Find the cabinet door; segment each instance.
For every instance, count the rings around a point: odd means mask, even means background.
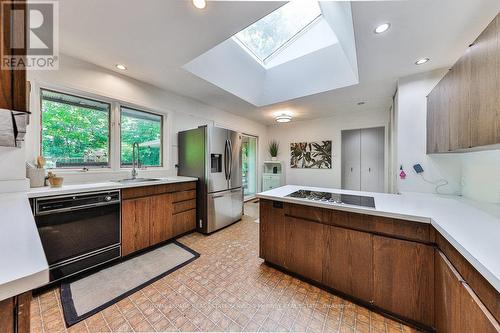
[[[129,200],[122,200],[122,256],[124,256],[147,247],[151,244],[149,239],[150,233],[150,218],[151,200],[148,198],[141,198]]]
[[[435,262],[435,302],[436,331],[442,333],[469,332],[500,332],[500,327],[498,323],[473,291],[459,274],[443,253],[436,249]]]
[[[175,237],[193,230],[196,228],[196,208],[191,210],[186,211],[173,215],[173,236]]]
[[[360,170],[361,162],[361,130],[346,130],[342,132],[342,160],[341,158],[342,166],[342,188],[350,190],[361,190],[361,168]]]
[[[471,54],[471,142],[472,146],[481,146],[493,144],[500,142],[500,49],[499,41],[500,29],[500,15],[497,15],[496,19],[484,30],[474,43],[470,50]]]
[[[163,194],[150,197],[150,240],[151,246],[167,240],[173,237],[173,232],[172,228],[173,224],[172,217],[172,209],[171,194]]]
[[[470,113],[471,109],[470,98],[471,60],[470,62],[470,49],[468,49],[464,55],[457,61],[448,74],[450,77],[450,113],[449,117],[450,135],[450,150],[466,149],[471,147],[470,136]]]
[[[384,127],[361,129],[361,191],[376,192],[384,192],[384,164],[385,142],[385,130]]]
[[[289,270],[307,278],[320,282],[322,278],[324,249],[326,245],[326,240],[324,236],[324,225],[316,222],[285,216],[286,249],[285,260],[285,267]]]
[[[492,333],[496,333],[500,332],[500,325],[494,318],[470,287],[466,283],[462,283],[462,287],[460,301],[460,310],[462,315],[460,317],[460,330],[455,332],[471,332]]]
[[[0,47],[3,48],[0,53],[4,55],[8,55],[15,54],[19,56],[26,54],[26,48],[22,49],[18,48],[14,49],[9,36],[21,36],[26,35],[25,22],[27,22],[26,11],[26,3],[20,1],[14,5],[12,1],[0,0],[0,4],[2,7],[2,19],[1,23],[2,29],[2,36],[0,36]],[[12,110],[24,111],[28,111],[27,85],[26,78],[26,69],[19,66],[14,70],[0,69],[0,108]],[[15,10],[23,10],[25,14],[21,16],[19,15],[10,15],[15,6]]]
[[[437,85],[430,93],[427,97],[427,116],[426,120],[427,126],[426,132],[427,130],[427,140],[426,144],[427,148],[427,154],[437,153],[438,152],[436,132],[438,127],[436,123],[438,109],[439,105],[438,106],[439,94],[439,88]]]
[[[372,301],[373,297],[373,261],[372,234],[336,227],[325,226],[326,240],[327,244],[324,258],[323,283],[328,286],[349,295],[368,302]]]
[[[15,302],[15,298],[10,298],[0,301],[0,332],[10,333],[14,333],[14,316]]]
[[[373,236],[373,258],[374,302],[377,306],[405,317],[427,325],[431,327],[434,325],[434,256],[432,247],[424,244],[378,236]]]
[[[285,263],[285,237],[284,206],[282,202],[276,202],[261,199],[259,212],[260,216],[259,223],[259,243],[260,257],[268,262],[284,267]]]
[[[435,249],[435,325],[437,332],[446,333],[461,332],[460,325],[461,312],[460,311],[460,293],[462,286],[462,280],[458,273],[442,253]]]

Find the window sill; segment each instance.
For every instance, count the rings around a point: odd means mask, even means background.
[[[85,171],[82,169],[68,169],[56,168],[46,169],[46,170],[57,174],[64,175],[70,175],[103,174],[110,174],[127,173],[131,172],[132,168],[122,168],[118,169],[104,168],[89,169]],[[161,167],[149,167],[145,169],[137,168],[138,172],[143,173],[169,171],[173,170],[171,168]]]

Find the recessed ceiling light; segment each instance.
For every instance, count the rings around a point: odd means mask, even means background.
[[[122,64],[117,64],[114,66],[118,69],[122,70],[126,70],[128,68]]]
[[[192,1],[194,6],[199,9],[204,9],[206,6],[206,0],[194,0]]]
[[[417,65],[421,65],[427,63],[430,59],[426,57],[424,58],[419,59],[414,63]]]
[[[287,114],[281,114],[277,116],[276,115],[275,119],[277,122],[282,123],[290,122],[292,118],[292,116]]]
[[[374,33],[379,34],[386,32],[390,27],[390,23],[384,23],[379,25],[374,29]]]

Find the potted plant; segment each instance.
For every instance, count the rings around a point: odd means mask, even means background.
[[[269,144],[268,149],[272,160],[275,161],[277,160],[277,157],[279,149],[279,144],[276,140],[272,140]]]

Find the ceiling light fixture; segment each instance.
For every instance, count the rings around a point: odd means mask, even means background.
[[[422,58],[417,60],[415,63],[417,65],[421,65],[427,63],[429,60],[430,62],[430,59],[426,57],[427,58]]]
[[[390,23],[384,23],[379,25],[374,29],[374,33],[376,34],[380,34],[386,32],[390,27]]]
[[[126,70],[128,68],[122,64],[117,64],[114,66],[118,69],[122,70]]]
[[[287,114],[281,114],[277,116],[276,115],[275,120],[279,123],[283,123],[290,122],[292,118],[292,116]]]
[[[206,6],[206,0],[193,0],[192,2],[195,7],[199,9],[204,9]]]

